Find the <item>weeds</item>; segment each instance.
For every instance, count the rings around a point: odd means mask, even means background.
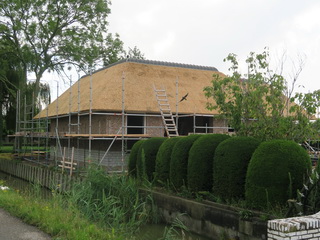
[[[62,206],[56,202],[55,198],[49,201],[36,197],[31,194],[22,196],[16,191],[11,189],[0,193],[0,206],[8,211],[12,214],[48,233],[56,239],[75,239],[79,240],[96,239],[104,239],[117,240],[123,239],[120,234],[113,231],[104,229],[93,224],[83,218],[81,213],[76,208],[68,206]]]
[[[176,217],[174,221],[170,227],[166,227],[165,230],[163,237],[158,240],[174,240],[185,239],[185,232],[186,232],[190,231],[188,229],[178,217],[183,215],[180,215]]]
[[[153,220],[149,217],[154,215],[152,206],[153,206],[151,197],[147,195],[144,196],[139,193],[139,189],[137,184],[133,179],[126,176],[116,176],[106,175],[102,169],[97,167],[91,166],[88,172],[87,178],[80,184],[76,185],[70,194],[70,198],[80,211],[82,213],[91,220],[115,229],[124,233],[132,233],[138,230],[141,225]]]

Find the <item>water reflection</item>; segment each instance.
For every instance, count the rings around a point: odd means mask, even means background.
[[[16,190],[18,190],[23,194],[36,194],[41,197],[47,199],[51,198],[52,197],[52,193],[49,189],[41,187],[35,184],[32,184],[29,182],[0,171],[0,180],[4,180],[4,185]]]

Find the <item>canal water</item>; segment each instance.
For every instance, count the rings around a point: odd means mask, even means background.
[[[41,188],[21,179],[12,176],[7,174],[0,171],[0,180],[5,181],[5,186],[18,190],[22,193],[28,193],[36,191],[41,194],[39,196],[46,198],[51,198],[52,194],[50,190],[45,188]],[[137,234],[136,239],[139,240],[152,240],[163,239],[166,229],[167,231],[170,227],[169,225],[161,224],[149,224],[142,227],[140,232]],[[186,240],[210,240],[210,239],[194,234],[184,231],[182,234],[181,230],[177,230],[177,239]]]

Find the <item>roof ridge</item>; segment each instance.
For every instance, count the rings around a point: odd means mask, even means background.
[[[172,62],[160,61],[154,60],[150,60],[131,58],[126,58],[119,61],[108,65],[104,67],[94,71],[91,73],[93,74],[100,71],[107,69],[116,65],[121,64],[126,62],[139,63],[153,65],[164,66],[173,67],[177,67],[184,68],[201,70],[212,71],[218,71],[218,69],[214,67],[208,66],[197,65],[191,64],[187,64]],[[89,74],[85,74],[85,75],[81,77],[81,78],[91,75]]]

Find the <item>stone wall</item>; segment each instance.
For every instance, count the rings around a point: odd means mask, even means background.
[[[268,222],[268,240],[292,240],[303,239],[307,240],[316,239],[320,239],[320,212],[313,215],[300,217],[272,220]]]
[[[152,192],[154,204],[158,207],[160,212],[163,217],[164,222],[171,223],[178,217],[190,231],[206,237],[210,239],[221,239],[221,236],[226,236],[222,239],[261,240],[267,239],[267,221],[263,221],[258,217],[253,217],[249,219],[244,219],[240,213],[241,209],[234,208],[229,206],[207,201],[200,201],[190,200],[158,192]]]

